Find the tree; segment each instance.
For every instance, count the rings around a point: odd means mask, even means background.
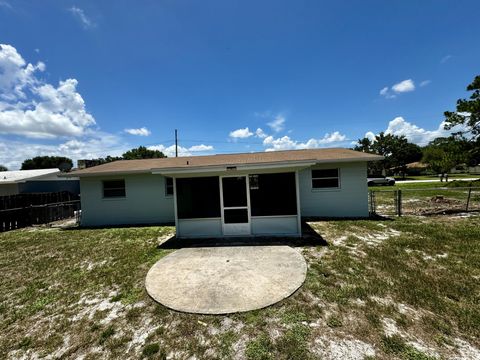
[[[73,167],[73,163],[71,159],[66,157],[52,156],[38,156],[31,159],[27,159],[22,163],[21,170],[39,169],[56,168],[60,169],[63,172],[67,172]]]
[[[443,149],[439,147],[432,146],[428,146],[424,149],[424,153],[422,161],[428,165],[434,172],[441,174],[448,173],[453,167],[457,165],[457,161],[452,153],[448,153]]]
[[[472,135],[472,141],[480,140],[480,75],[475,77],[472,83],[467,86],[467,91],[473,91],[470,97],[470,100],[462,99],[457,100],[456,111],[452,113],[448,111],[444,112],[445,117],[444,128],[448,130],[452,129],[455,125],[464,125],[465,129],[455,133],[458,135],[463,135],[468,133]]]
[[[140,147],[132,149],[126,152],[122,155],[122,158],[126,160],[140,159],[159,158],[164,158],[166,157],[161,151],[157,150],[150,150],[143,146],[140,146]]]
[[[78,167],[79,169],[87,168],[100,165],[111,162],[124,159],[121,157],[113,157],[109,155],[108,156],[104,158],[88,159],[80,159],[77,161]]]
[[[0,172],[3,171],[8,171],[8,168],[3,165],[0,164]]]
[[[376,138],[372,140],[367,138],[359,139],[358,144],[354,148],[354,150],[371,153],[384,156],[385,158],[383,161],[369,162],[368,167],[369,174],[377,174],[391,172],[395,168],[405,173],[407,163],[418,161],[422,158],[422,153],[421,149],[418,145],[411,143],[403,136],[398,136],[382,132],[374,137]]]
[[[460,164],[475,165],[477,161],[475,153],[473,150],[474,144],[462,136],[460,135],[453,135],[449,137],[439,137],[430,142],[424,149],[424,155],[422,161],[428,165],[434,171],[438,173],[447,173],[454,167]]]

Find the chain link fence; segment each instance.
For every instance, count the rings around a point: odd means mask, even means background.
[[[480,211],[480,187],[437,188],[433,188],[408,189],[386,190],[369,190],[369,207],[371,215],[390,216],[413,215],[434,215],[458,213],[476,211]]]

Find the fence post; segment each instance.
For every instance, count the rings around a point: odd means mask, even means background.
[[[402,216],[402,191],[403,190],[399,189],[397,191],[397,212],[398,216]]]
[[[370,214],[373,215],[375,214],[375,197],[374,192],[373,190],[369,190],[370,204]]]
[[[466,207],[466,212],[468,212],[469,204],[471,196],[472,188],[471,186],[469,189],[467,200]]]

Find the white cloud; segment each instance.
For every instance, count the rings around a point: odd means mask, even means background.
[[[149,136],[151,133],[152,132],[145,127],[140,127],[142,128],[136,128],[124,129],[124,132],[128,133],[132,135],[143,136]]]
[[[388,86],[383,88],[382,88],[379,93],[380,95],[385,96],[388,94],[389,87]]]
[[[12,10],[13,8],[11,4],[5,0],[0,0],[0,7],[5,8],[9,10]]]
[[[447,55],[443,57],[442,58],[440,61],[441,64],[443,64],[450,60],[452,57],[452,55]]]
[[[420,87],[423,87],[429,85],[431,82],[431,80],[425,80],[419,83]]]
[[[282,131],[284,129],[284,125],[286,120],[284,116],[280,114],[277,114],[273,120],[267,123],[267,124],[273,131],[278,132]]]
[[[190,147],[188,150],[192,152],[198,152],[211,151],[215,148],[213,146],[209,145],[199,144],[201,145],[195,145]]]
[[[392,86],[392,90],[396,93],[401,93],[414,91],[415,89],[415,85],[412,79],[406,79],[408,80],[404,80]]]
[[[257,130],[255,132],[255,136],[259,138],[263,138],[267,137],[267,135],[261,128],[257,128]]]
[[[0,164],[4,164],[12,169],[18,169],[23,161],[28,158],[45,155],[70,157],[74,161],[84,158],[96,158],[108,155],[117,156],[128,150],[130,145],[121,140],[118,136],[99,131],[93,116],[86,111],[84,100],[77,90],[78,83],[76,79],[68,79],[60,82],[56,85],[49,84],[37,77],[37,73],[45,71],[45,66],[41,61],[35,65],[26,62],[13,46],[0,44],[0,133],[9,137],[0,138]],[[43,144],[37,140],[33,142],[24,140],[14,140],[9,135],[17,135],[22,137],[40,139],[49,139],[48,143]]]
[[[120,139],[114,135],[98,132],[94,136],[84,139],[73,139],[57,144],[26,143],[22,141],[15,141],[4,139],[0,139],[0,163],[6,166],[10,169],[19,169],[22,162],[26,159],[38,156],[65,156],[71,158],[74,162],[75,167],[77,159],[89,159],[108,156],[106,155],[119,156],[130,148],[128,144],[120,144]]]
[[[369,131],[365,134],[365,138],[367,138],[371,141],[374,141],[376,136],[375,135],[373,132]]]
[[[253,135],[253,132],[250,131],[248,127],[244,128],[241,128],[230,132],[229,136],[234,139],[245,138],[247,138]]]
[[[37,71],[45,71],[45,64],[39,61],[36,65],[28,64],[26,62],[13,46],[4,44],[0,44],[0,100],[9,101],[26,98],[26,95],[25,91],[30,87],[37,85],[38,81],[33,74]]]
[[[72,6],[69,10],[73,15],[81,24],[85,29],[92,28],[96,26],[96,25],[85,13],[82,9],[75,6]]]
[[[337,131],[331,133],[327,133],[323,138],[317,139],[312,138],[305,142],[300,142],[292,139],[288,136],[284,136],[279,138],[275,138],[272,136],[268,136],[263,140],[263,144],[266,148],[266,151],[287,150],[298,149],[302,149],[317,148],[322,147],[336,143],[340,143],[348,140],[346,136],[342,134]]]
[[[390,88],[387,86],[381,89],[379,92],[380,95],[383,96],[388,99],[392,99],[394,98],[399,94],[407,92],[411,92],[415,90],[415,84],[413,80],[411,79],[407,79],[395,84]],[[426,85],[425,83],[424,85],[420,85],[422,86]]]
[[[178,146],[178,156],[191,156],[192,153],[207,152],[213,150],[213,146],[209,145],[199,144],[201,145],[195,145],[188,148],[180,146]],[[162,152],[169,157],[175,157],[175,145],[168,146],[168,147],[162,144],[151,146],[147,148],[153,150],[158,150]]]
[[[438,137],[448,137],[453,133],[464,129],[462,126],[457,126],[450,130],[444,130],[444,122],[440,123],[437,129],[429,130],[424,129],[407,121],[402,117],[397,117],[390,121],[387,128],[384,132],[386,134],[390,134],[398,136],[405,136],[409,142],[411,142],[421,146],[425,146],[431,141]],[[375,135],[373,132],[369,131],[364,136],[374,141]]]
[[[76,79],[69,79],[62,81],[56,86],[43,82],[36,77],[36,72],[45,70],[45,65],[40,62],[35,65],[27,64],[13,46],[1,44],[0,49],[0,98],[0,133],[20,135],[32,138],[49,138],[85,135],[89,128],[96,124],[94,117],[86,111],[84,100],[76,89],[78,83]]]

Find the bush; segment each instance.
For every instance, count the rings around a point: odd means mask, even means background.
[[[160,347],[158,343],[153,343],[151,344],[145,345],[144,349],[143,347],[142,353],[144,356],[149,357],[159,352],[160,351]]]

